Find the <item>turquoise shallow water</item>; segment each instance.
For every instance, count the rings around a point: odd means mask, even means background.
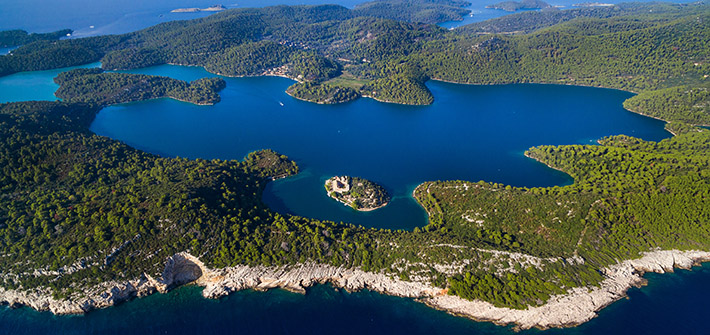
[[[59,87],[53,80],[59,73],[73,69],[91,67],[99,67],[101,63],[94,63],[92,64],[44,71],[23,72],[13,74],[8,76],[0,77],[0,103],[7,102],[34,100],[57,100],[54,93]]]

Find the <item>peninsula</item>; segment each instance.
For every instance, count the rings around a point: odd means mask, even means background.
[[[389,202],[390,198],[387,192],[383,187],[368,180],[362,178],[346,176],[336,176],[329,179],[325,182],[325,186],[328,196],[338,201],[359,211],[371,211],[386,206]]]
[[[165,77],[133,74],[113,73],[106,73],[101,69],[95,68],[93,69],[77,69],[59,74],[54,80],[60,86],[54,95],[66,101],[92,103],[104,106],[114,104],[138,101],[166,97],[199,105],[211,105],[220,101],[219,91],[227,85],[222,78],[202,78],[189,83],[183,81]]]
[[[491,5],[486,6],[486,8],[498,9],[510,12],[514,12],[519,10],[530,9],[539,9],[552,8],[552,6],[545,2],[540,0],[524,0],[520,1],[507,1],[501,2]]]
[[[437,308],[479,320],[541,328],[572,326],[586,321],[641,281],[643,271],[665,272],[709,259],[710,132],[696,126],[710,124],[708,78],[710,4],[627,3],[610,6],[521,13],[449,30],[417,20],[397,21],[388,6],[369,6],[378,16],[335,5],[233,9],[195,20],[170,23],[127,34],[60,40],[30,39],[10,55],[0,56],[0,76],[18,72],[52,69],[100,61],[104,69],[130,69],[165,64],[194,65],[227,76],[278,74],[298,79],[293,94],[320,102],[346,100],[359,95],[399,104],[431,104],[435,99],[425,82],[431,79],[470,84],[540,83],[605,87],[637,92],[625,105],[635,112],[662,119],[676,136],[656,143],[620,134],[599,139],[599,145],[536,146],[524,155],[570,175],[574,184],[554,187],[517,187],[491,182],[449,181],[423,182],[412,194],[430,216],[428,224],[410,231],[379,229],[276,213],[262,202],[262,192],[271,179],[298,174],[298,166],[286,156],[269,150],[254,152],[241,161],[159,157],[92,133],[88,128],[100,108],[117,103],[168,96],[208,104],[224,84],[217,79],[189,83],[147,76],[104,73],[98,70],[74,71],[59,75],[61,102],[16,102],[0,106],[0,302],[64,314],[84,312],[194,281],[206,287],[204,295],[213,298],[239,289],[285,287],[298,292],[317,282],[416,298]],[[386,203],[384,193],[354,178],[342,177],[329,183],[335,197],[363,186],[374,202],[357,207],[375,208]],[[456,4],[460,1],[420,0],[415,8]]]

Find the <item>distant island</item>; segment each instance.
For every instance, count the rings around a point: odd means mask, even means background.
[[[525,9],[540,9],[551,8],[552,6],[544,1],[538,0],[524,0],[522,1],[507,1],[501,2],[491,5],[486,6],[486,8],[490,8],[504,10],[510,12],[514,12],[518,10]]]
[[[261,195],[270,180],[299,173],[296,163],[273,151],[257,152],[240,161],[170,158],[143,152],[119,141],[91,133],[90,125],[102,106],[162,97],[214,104],[225,80],[199,79],[190,83],[161,77],[85,70],[67,71],[57,77],[59,101],[31,101],[0,104],[0,265],[0,304],[29,307],[58,314],[81,313],[193,282],[207,287],[202,295],[215,298],[238,290],[283,287],[302,292],[310,285],[327,282],[351,290],[361,289],[412,298],[456,315],[526,328],[570,327],[588,321],[602,308],[623,297],[629,286],[641,284],[643,271],[664,272],[710,259],[709,207],[710,181],[710,132],[696,125],[710,126],[707,52],[710,4],[621,3],[613,6],[525,12],[463,26],[454,30],[421,23],[420,17],[429,17],[429,0],[418,0],[419,6],[398,5],[379,10],[382,18],[366,14],[374,12],[331,5],[237,9],[195,20],[161,25],[128,34],[66,39],[38,39],[18,30],[4,36],[23,45],[0,58],[0,76],[100,62],[104,70],[121,70],[168,64],[199,66],[222,76],[280,75],[295,79],[293,96],[327,104],[357,95],[400,104],[432,104],[434,96],[425,83],[432,80],[471,84],[543,83],[613,88],[638,93],[623,104],[630,111],[669,121],[665,128],[677,135],[656,143],[621,135],[600,139],[597,145],[535,146],[525,155],[571,176],[575,183],[562,186],[528,188],[489,182],[451,181],[424,182],[412,192],[415,199],[429,215],[428,225],[410,230],[378,229],[278,213],[263,203]],[[362,179],[340,176],[332,195],[386,199]],[[358,198],[357,209],[379,208]],[[410,21],[391,21],[405,15]]]
[[[221,5],[212,5],[212,6],[205,8],[178,8],[171,11],[171,13],[186,13],[205,12],[213,12],[222,11],[227,9],[225,6]]]
[[[386,206],[390,199],[386,191],[383,187],[368,180],[356,177],[344,176],[335,176],[326,181],[325,186],[328,196],[357,210],[362,211],[371,211]]]
[[[610,7],[615,5],[613,4],[608,3],[590,2],[582,2],[584,3],[579,3],[573,4],[573,6],[578,7]]]

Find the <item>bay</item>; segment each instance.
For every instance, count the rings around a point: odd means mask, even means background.
[[[156,295],[80,316],[60,317],[23,308],[18,310],[0,307],[0,334],[27,334],[50,333],[75,334],[105,333],[166,334],[228,333],[263,334],[323,334],[328,333],[363,334],[512,334],[511,329],[450,316],[407,299],[384,296],[367,291],[353,294],[334,291],[330,286],[317,286],[304,296],[277,290],[264,293],[252,292],[239,292],[219,301],[207,300],[199,297],[199,287],[185,287],[165,295]],[[547,331],[554,334],[624,334],[632,333],[663,334],[672,333],[699,334],[706,333],[704,322],[708,317],[710,294],[706,289],[710,276],[710,268],[706,265],[693,270],[662,275],[648,274],[649,286],[629,291],[631,299],[618,302],[602,311],[599,318],[573,329]],[[145,1],[71,0],[61,2],[5,0],[0,3],[0,30],[21,28],[33,32],[43,32],[66,28],[76,29],[74,37],[128,32],[166,21],[199,17],[209,14],[170,14],[169,10],[179,7],[205,7],[215,3],[206,1],[170,0]],[[317,185],[324,172],[300,158],[299,163],[306,169],[298,179],[282,179],[283,186],[272,182],[267,193],[276,197],[270,205],[278,206],[278,197],[288,196],[289,192],[303,190],[303,185]],[[29,89],[9,91],[15,82],[0,82],[0,101],[16,101],[30,99],[54,100],[52,75],[47,75]],[[471,8],[478,12],[463,21],[441,24],[447,28],[505,14],[501,11],[483,9],[488,1],[474,1]],[[290,82],[275,83],[277,91],[253,89],[248,97],[273,98],[273,93],[283,100],[290,98],[279,94]],[[528,143],[528,146],[543,144],[590,143],[604,132],[577,136],[566,135],[569,142]],[[566,177],[539,166],[549,185],[570,183]],[[456,93],[436,91],[449,84],[429,83],[438,103],[447,95]],[[246,0],[232,5],[248,7],[276,4],[269,1]],[[659,123],[648,139],[669,136],[658,129]],[[520,184],[535,180],[533,170],[525,170],[526,178]],[[283,0],[277,2],[291,4],[328,2]],[[502,175],[489,180],[516,183]],[[223,158],[239,158],[242,151],[236,150]],[[518,157],[524,148],[517,148],[507,153]],[[405,183],[398,186],[401,194],[411,185]],[[185,78],[202,75],[186,70]],[[415,218],[401,227],[417,226]],[[620,129],[624,132],[642,133],[636,129]],[[625,114],[617,102],[613,110]],[[296,211],[283,203],[281,210]],[[401,113],[411,113],[414,109],[403,108]],[[360,1],[345,3],[349,7]],[[210,112],[208,107],[197,112]],[[477,178],[472,173],[465,179]],[[3,49],[0,54],[11,50]]]
[[[99,67],[100,63],[96,63],[78,66],[42,71],[22,72],[0,77],[0,103],[33,100],[58,100],[53,93],[60,87],[53,80],[59,73],[78,68]]]
[[[365,226],[395,229],[410,229],[427,224],[426,212],[410,197],[413,190],[421,182],[439,180],[482,180],[526,187],[564,185],[573,182],[568,176],[525,157],[522,153],[532,146],[550,144],[592,144],[604,135],[625,134],[649,140],[659,140],[671,136],[663,128],[664,123],[626,111],[620,104],[632,94],[623,91],[583,87],[533,84],[486,86],[462,85],[431,81],[427,83],[436,99],[431,106],[406,106],[361,99],[340,105],[319,105],[294,99],[284,92],[294,81],[278,77],[226,78],[227,86],[221,93],[222,101],[214,106],[198,106],[169,99],[160,99],[108,107],[99,112],[91,128],[95,133],[120,140],[139,149],[170,157],[240,159],[251,151],[270,148],[295,160],[303,170],[299,175],[268,184],[263,200],[278,212],[327,220],[348,222]],[[372,212],[358,212],[327,197],[322,184],[333,175],[354,175],[382,184],[394,198],[388,206]],[[190,81],[209,74],[201,68],[165,65],[130,72],[167,76]]]

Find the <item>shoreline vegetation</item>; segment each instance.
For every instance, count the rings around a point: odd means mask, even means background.
[[[509,12],[514,12],[520,10],[545,9],[552,8],[550,4],[540,0],[523,0],[521,1],[506,1],[497,3],[490,5],[488,5],[484,8],[488,8],[502,10]]]
[[[37,41],[54,41],[71,35],[73,31],[69,29],[65,29],[49,33],[29,33],[23,30],[14,30],[0,31],[0,47],[5,48],[19,46]]]
[[[212,105],[220,101],[219,91],[226,87],[226,82],[220,78],[202,78],[189,83],[187,82],[166,77],[133,74],[113,73],[107,73],[98,67],[90,69],[77,69],[61,73],[53,80],[61,86],[54,94],[64,101],[96,104],[102,106],[167,97],[180,101],[201,105]]]
[[[217,12],[222,11],[227,9],[225,6],[221,5],[215,5],[205,8],[179,8],[172,10],[171,9],[171,13],[186,13],[205,12]]]
[[[617,89],[638,93],[643,93],[673,85],[664,83],[683,81],[703,84],[706,65],[703,55],[690,51],[704,49],[700,46],[683,46],[681,55],[675,52],[681,46],[663,45],[668,51],[658,51],[653,57],[654,66],[636,66],[624,60],[609,63],[601,59],[633,56],[624,50],[631,40],[647,41],[644,30],[654,31],[673,30],[673,34],[683,33],[689,22],[676,19],[685,10],[690,18],[695,13],[701,13],[704,5],[634,4],[522,13],[460,27],[453,32],[423,29],[415,24],[393,26],[383,20],[369,21],[362,16],[381,17],[369,11],[376,7],[383,18],[397,11],[394,0],[363,4],[352,10],[336,6],[304,6],[305,11],[323,9],[325,23],[343,21],[363,29],[348,38],[359,39],[357,43],[324,40],[319,36],[303,38],[286,31],[278,38],[259,39],[253,37],[258,32],[240,31],[235,46],[214,54],[206,59],[196,56],[212,42],[193,51],[193,56],[175,55],[175,46],[144,46],[140,48],[123,49],[104,37],[96,37],[99,47],[106,43],[113,51],[96,50],[96,42],[85,46],[95,51],[77,57],[71,65],[81,64],[82,57],[94,57],[108,69],[127,69],[169,63],[204,67],[209,72],[233,77],[259,75],[276,68],[284,68],[286,72],[275,74],[300,82],[286,91],[296,98],[317,103],[335,103],[346,102],[364,96],[383,102],[416,105],[433,103],[434,98],[424,84],[430,77],[449,82],[472,84],[539,83],[566,84]],[[36,62],[33,56],[38,52],[66,52],[62,50],[46,50],[39,41],[20,48],[16,56],[0,58],[0,75],[20,70],[12,60]],[[548,49],[546,39],[560,33],[578,35],[577,39],[558,41],[560,52],[544,55],[529,50]],[[281,7],[260,9],[242,9],[228,10],[218,14],[252,14],[286,9]],[[465,6],[462,2],[442,0],[432,1],[421,0],[422,4],[440,9],[449,6]],[[638,23],[636,16],[649,11],[655,12],[659,23]],[[608,46],[596,46],[593,37],[603,33],[615,34]],[[355,86],[344,86],[340,80],[345,72],[366,83]],[[482,74],[462,68],[460,63],[470,63],[469,68],[482,68]],[[85,38],[66,41],[83,47]],[[588,32],[590,25],[603,25],[602,30]],[[270,16],[265,23],[278,30],[281,23],[269,22]],[[583,63],[578,53],[568,50],[586,50]],[[132,34],[134,39],[141,40],[144,30]],[[195,20],[207,27],[210,18]],[[415,13],[423,9],[413,5],[408,11]],[[383,35],[397,39],[382,43]],[[608,21],[608,17],[618,18],[622,23]],[[594,63],[594,67],[570,64]],[[392,48],[405,48],[400,52],[393,52]],[[469,44],[472,51],[462,54]],[[333,34],[342,34],[336,26]],[[702,36],[703,32],[697,30],[695,36]],[[501,54],[510,55],[505,59],[500,59]],[[281,15],[294,16],[293,11]],[[339,46],[331,51],[334,42]],[[415,51],[421,56],[412,56]]]
[[[669,122],[666,127],[677,136],[655,143],[621,135],[599,139],[599,144],[531,147],[524,155],[572,176],[573,185],[524,189],[496,183],[457,181],[422,182],[412,194],[429,215],[429,223],[410,232],[374,229],[273,213],[259,200],[267,180],[296,174],[299,168],[285,156],[269,150],[250,154],[243,162],[159,158],[87,131],[100,106],[167,95],[165,86],[177,87],[176,96],[198,92],[194,101],[217,94],[225,82],[214,78],[195,84],[137,75],[128,76],[84,70],[60,74],[61,90],[77,89],[66,102],[29,102],[0,104],[0,229],[1,301],[59,313],[79,313],[190,282],[205,286],[204,296],[216,297],[238,289],[283,287],[300,293],[315,283],[330,282],[339,287],[412,297],[453,314],[525,328],[569,327],[590,320],[599,309],[621,298],[630,286],[640,284],[642,271],[667,271],[710,259],[707,198],[710,193],[710,133],[693,126],[709,123],[707,84],[707,38],[710,7],[706,4],[633,4],[521,13],[449,30],[417,22],[419,15],[435,21],[430,5],[446,13],[463,2],[454,0],[421,0],[404,13],[396,0],[354,9],[328,5],[226,10],[202,19],[167,23],[129,34],[54,41],[33,40],[0,59],[0,75],[101,61],[105,69],[126,69],[172,63],[204,67],[207,71],[227,76],[280,75],[296,80],[289,94],[323,104],[364,96],[391,103],[430,104],[434,98],[424,84],[429,79],[472,84],[544,83],[583,85],[640,92],[623,106]],[[411,22],[387,20],[404,17]]]
[[[105,282],[88,289],[74,299],[58,299],[45,290],[21,291],[0,287],[0,303],[14,307],[27,306],[39,311],[49,311],[57,315],[83,314],[94,309],[110,307],[135,297],[142,297],[159,292],[164,293],[180,285],[193,284],[203,287],[202,296],[206,298],[217,299],[236,291],[251,289],[264,291],[278,288],[305,295],[309,287],[319,284],[327,284],[353,292],[367,289],[383,294],[416,299],[430,307],[477,321],[490,322],[503,326],[514,324],[517,330],[536,328],[542,329],[577,326],[596,317],[596,312],[624,297],[628,289],[645,284],[644,273],[650,272],[661,273],[673,272],[675,268],[688,269],[710,259],[710,252],[700,251],[657,250],[645,253],[642,257],[617,263],[601,270],[608,277],[596,288],[577,288],[563,295],[556,295],[543,305],[523,310],[498,307],[483,301],[471,301],[447,294],[446,289],[422,282],[394,279],[386,275],[324,264],[306,263],[277,267],[244,265],[215,269],[211,269],[196,257],[188,253],[182,252],[169,257],[160,276],[155,278],[146,274],[134,280]]]

